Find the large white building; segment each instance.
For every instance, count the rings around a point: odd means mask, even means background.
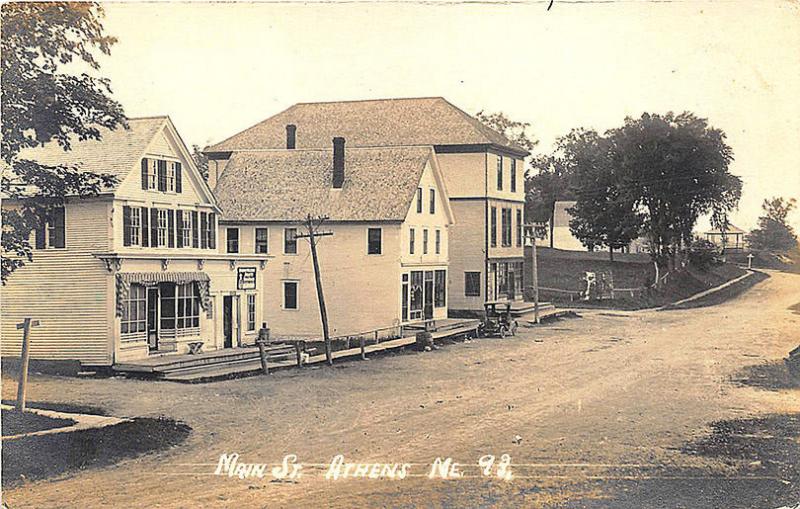
[[[448,301],[451,314],[480,311],[485,301],[497,299],[521,300],[523,295],[524,158],[528,155],[527,151],[440,97],[425,98],[394,99],[297,104],[223,141],[206,148],[205,153],[210,157],[209,182],[213,189],[217,179],[223,179],[229,163],[236,154],[262,150],[309,149],[329,149],[333,137],[344,137],[349,148],[432,146],[448,194],[454,222],[449,231]]]

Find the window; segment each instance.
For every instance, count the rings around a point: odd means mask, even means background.
[[[410,320],[416,320],[424,318],[424,302],[423,298],[424,286],[424,271],[411,271],[410,300]]]
[[[435,190],[436,189],[430,189],[430,214],[435,214],[436,195]]]
[[[142,189],[147,190],[156,190],[158,186],[157,168],[158,160],[145,158],[142,161],[142,170],[141,174],[142,182]]]
[[[166,246],[168,239],[168,211],[160,208],[157,212],[157,246]]]
[[[497,156],[497,190],[503,190],[503,160],[502,156]]]
[[[176,289],[176,302],[177,306],[176,319],[176,329],[182,329],[195,328],[199,327],[199,298],[196,294],[193,282],[185,284],[175,285]]]
[[[181,219],[179,227],[179,235],[181,236],[182,246],[186,247],[190,247],[192,244],[192,231],[193,227],[192,220],[192,215],[190,211],[183,211],[181,215]]]
[[[239,253],[239,228],[227,228],[226,232],[227,248],[228,253]]]
[[[174,163],[170,162],[166,166],[166,191],[171,192],[175,192],[176,188],[176,171]]]
[[[437,229],[435,232],[435,253],[440,255],[441,251],[441,231]]]
[[[510,179],[510,191],[512,192],[516,192],[517,183],[516,182],[516,159],[511,158]]]
[[[256,294],[247,294],[247,331],[255,331],[256,325]]]
[[[284,228],[284,254],[297,254],[297,241],[296,237],[297,233],[297,228]]]
[[[492,206],[491,211],[491,222],[490,226],[491,230],[491,246],[496,248],[497,244],[497,208]]]
[[[146,329],[146,287],[136,284],[131,284],[129,290],[127,297],[123,303],[121,323],[121,333],[125,334],[130,333],[144,332]]]
[[[428,229],[423,229],[423,254],[428,254]]]
[[[64,207],[55,207],[49,210],[42,222],[42,227],[36,231],[36,249],[50,249],[65,248],[65,211]]]
[[[409,232],[409,252],[411,255],[415,254],[415,229],[410,227]]]
[[[518,209],[516,212],[516,231],[517,239],[516,246],[518,247],[522,246],[523,242],[523,223],[522,210]]]
[[[299,283],[295,281],[284,281],[283,285],[284,289],[284,293],[283,306],[284,309],[298,309],[298,287]]]
[[[268,253],[268,228],[255,228],[255,252],[259,254],[264,254]]]
[[[417,208],[417,213],[422,213],[423,211],[423,192],[422,188],[418,188],[417,191],[417,198],[416,202]]]
[[[445,307],[446,303],[446,270],[436,270],[435,273],[434,305],[436,307]]]
[[[382,230],[379,228],[368,228],[368,245],[367,254],[382,254]]]
[[[141,208],[135,207],[123,206],[123,246],[139,245],[141,244],[142,214]]]
[[[481,294],[480,289],[480,280],[481,272],[465,272],[465,296],[475,296],[480,297]]]
[[[502,215],[501,219],[502,235],[502,246],[507,247],[512,246],[512,210],[509,208],[503,208],[501,211]]]

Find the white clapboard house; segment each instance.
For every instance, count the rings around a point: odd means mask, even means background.
[[[102,140],[72,141],[72,150],[66,152],[53,141],[39,148],[25,150],[19,157],[49,164],[62,164],[117,177],[117,184],[93,198],[68,197],[63,207],[55,208],[48,214],[47,227],[33,234],[33,260],[14,272],[2,292],[2,356],[20,356],[21,334],[15,325],[28,316],[42,323],[33,330],[30,349],[32,360],[77,360],[86,365],[104,366],[153,356],[187,351],[191,343],[202,343],[205,351],[235,346],[254,334],[262,313],[263,276],[268,256],[263,254],[231,255],[219,252],[217,231],[220,209],[169,117],[130,118],[129,129],[101,130]],[[2,207],[15,207],[19,204],[5,200]]]

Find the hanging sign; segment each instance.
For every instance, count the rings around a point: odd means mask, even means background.
[[[252,267],[242,267],[238,268],[237,279],[237,290],[252,290],[256,289],[256,268]]]

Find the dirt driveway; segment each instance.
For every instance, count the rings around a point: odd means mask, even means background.
[[[35,401],[68,402],[104,407],[114,416],[169,416],[186,422],[195,430],[185,443],[165,453],[128,460],[112,468],[82,472],[63,479],[30,483],[3,493],[10,507],[402,507],[685,507],[720,507],[750,507],[728,487],[730,482],[774,507],[800,502],[798,479],[786,479],[763,470],[748,458],[723,458],[686,453],[685,445],[709,435],[711,422],[800,412],[800,392],[791,389],[772,391],[733,383],[730,379],[746,367],[779,359],[800,343],[800,315],[788,308],[800,302],[800,275],[772,273],[771,277],[735,300],[716,307],[664,312],[594,312],[505,339],[483,339],[427,353],[405,353],[324,368],[195,386],[117,379],[81,380],[33,376],[28,396]],[[311,465],[296,483],[211,476],[221,453],[238,452],[243,462],[276,463],[291,452],[306,464],[327,464],[337,453],[354,462],[413,463],[412,476],[399,480],[325,480]],[[508,482],[481,478],[475,462],[484,454],[510,454],[515,478]],[[429,480],[425,476],[437,455],[463,463],[466,477],[456,480]],[[689,476],[716,494],[702,503],[675,484]],[[635,496],[643,481],[656,479],[663,489],[655,500]],[[15,385],[4,378],[3,397],[13,398]],[[752,479],[741,473],[750,466]],[[797,447],[796,436],[786,444]]]

